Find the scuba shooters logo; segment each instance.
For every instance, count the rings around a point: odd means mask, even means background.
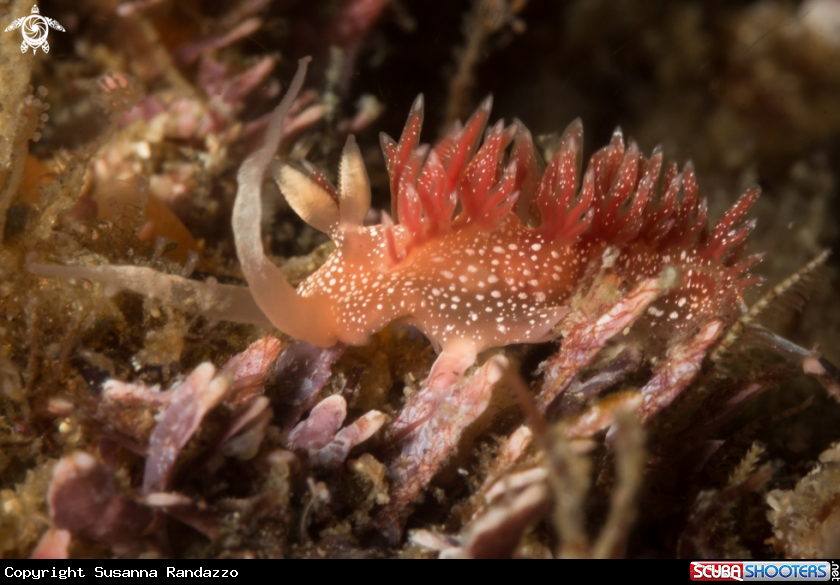
[[[693,561],[690,566],[690,580],[695,581],[822,581],[837,580],[837,563],[830,563],[826,561]]]
[[[12,22],[4,31],[7,32],[20,28],[23,37],[23,41],[21,45],[21,52],[25,53],[30,46],[33,50],[33,54],[37,53],[37,49],[41,48],[44,53],[48,53],[50,49],[47,39],[49,27],[62,32],[66,32],[64,28],[55,20],[47,17],[41,16],[37,5],[33,5],[30,16],[22,17]]]

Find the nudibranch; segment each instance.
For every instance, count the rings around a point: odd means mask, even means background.
[[[678,268],[678,284],[647,307],[645,318],[653,329],[664,327],[670,334],[691,335],[707,316],[737,316],[741,307],[741,290],[756,280],[745,273],[759,256],[742,257],[743,245],[755,222],[742,220],[760,192],[751,187],[710,233],[707,227],[706,202],[699,197],[693,167],[688,163],[680,173],[673,163],[664,170],[660,148],[647,158],[617,130],[608,145],[594,154],[581,178],[582,125],[578,119],[567,128],[545,169],[527,129],[518,121],[507,127],[501,121],[486,130],[491,104],[489,97],[463,126],[458,125],[434,147],[419,143],[423,114],[423,96],[416,98],[399,141],[380,135],[390,179],[392,215],[375,227],[362,224],[370,206],[370,185],[358,146],[350,135],[342,153],[336,189],[310,165],[275,164],[271,172],[292,208],[310,225],[330,236],[337,246],[327,261],[295,290],[263,252],[260,231],[260,189],[282,134],[281,121],[302,83],[306,65],[303,60],[296,76],[273,116],[264,143],[241,167],[233,221],[237,250],[250,290],[263,313],[284,333],[323,347],[339,342],[358,345],[396,319],[414,325],[425,334],[439,351],[456,358],[462,369],[472,364],[478,351],[514,343],[535,343],[551,339],[554,326],[569,313],[568,303],[593,259],[607,257],[630,285],[656,275],[666,267]]]
[[[508,127],[500,121],[486,130],[492,100],[486,99],[464,126],[458,125],[434,147],[419,142],[424,109],[422,95],[415,100],[398,143],[383,133],[381,141],[390,178],[392,212],[377,226],[362,223],[370,207],[371,188],[358,146],[350,135],[342,152],[337,189],[307,162],[301,168],[273,160],[283,133],[283,120],[303,84],[308,58],[303,59],[283,99],[272,114],[263,145],[241,164],[232,221],[236,248],[248,288],[210,282],[203,283],[137,266],[59,266],[28,262],[33,274],[102,280],[113,290],[128,289],[171,301],[208,317],[274,327],[295,338],[326,348],[338,342],[359,346],[393,320],[414,325],[426,335],[441,355],[429,378],[457,379],[483,350],[515,343],[535,343],[552,339],[555,326],[569,314],[570,299],[590,284],[593,267],[608,268],[620,277],[626,291],[665,270],[676,271],[675,281],[646,305],[642,325],[670,339],[696,334],[711,317],[731,323],[743,311],[742,290],[759,280],[747,271],[761,256],[743,254],[746,239],[756,222],[744,218],[760,192],[750,187],[712,230],[708,230],[706,201],[700,198],[692,164],[665,166],[660,148],[646,158],[632,139],[627,145],[618,129],[607,146],[593,154],[585,171],[581,174],[582,124],[578,119],[569,125],[547,165],[542,162],[529,132],[518,120]],[[261,235],[261,186],[269,168],[292,208],[310,225],[330,236],[337,246],[327,262],[295,289],[264,253]]]

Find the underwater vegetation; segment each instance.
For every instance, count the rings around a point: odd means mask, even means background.
[[[657,11],[633,3],[476,0],[460,3],[354,0],[313,3],[261,0],[225,4],[101,1],[40,4],[41,12],[66,25],[47,55],[22,54],[12,33],[0,37],[0,234],[0,311],[0,442],[0,549],[6,557],[472,557],[558,557],[825,558],[840,549],[834,462],[840,413],[836,248],[837,90],[840,32],[827,27],[834,5],[824,0],[792,5],[763,1],[728,8],[681,1]],[[30,12],[31,6],[14,1],[0,7],[9,22]]]

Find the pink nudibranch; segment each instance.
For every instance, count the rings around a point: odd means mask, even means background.
[[[393,320],[417,326],[462,374],[481,350],[516,343],[535,343],[550,339],[554,328],[568,313],[573,296],[593,281],[593,270],[613,271],[626,290],[667,270],[677,272],[672,284],[646,309],[643,326],[669,337],[694,334],[709,318],[733,319],[742,308],[741,291],[758,280],[747,271],[761,256],[743,256],[744,243],[756,222],[743,220],[760,192],[749,188],[711,231],[708,227],[705,199],[700,199],[693,168],[689,162],[679,173],[675,162],[664,167],[660,148],[647,159],[632,140],[627,145],[618,129],[608,145],[595,152],[581,176],[582,125],[577,119],[568,126],[547,166],[541,161],[528,130],[517,120],[506,128],[501,121],[485,131],[492,101],[487,98],[465,124],[457,126],[434,147],[418,143],[423,115],[422,95],[416,99],[398,143],[383,133],[381,141],[390,178],[392,214],[380,226],[364,227],[363,220],[370,206],[370,185],[358,146],[350,135],[343,150],[336,189],[310,165],[271,164],[283,133],[283,119],[302,87],[309,57],[302,59],[290,86],[272,115],[262,147],[248,157],[239,169],[233,224],[236,247],[248,288],[193,280],[136,266],[65,266],[27,262],[35,275],[101,279],[113,290],[128,289],[160,298],[209,317],[275,327],[289,335],[325,348],[341,342],[358,346]],[[327,261],[295,290],[264,253],[261,235],[261,185],[269,167],[292,208],[309,224],[329,235],[337,246]]]
[[[678,174],[674,163],[665,170],[660,196],[655,198],[663,158],[659,148],[647,160],[632,141],[626,146],[618,130],[609,145],[595,154],[580,182],[582,125],[573,121],[561,139],[557,152],[544,170],[529,133],[519,121],[506,128],[500,121],[485,133],[491,102],[487,98],[464,127],[459,125],[435,147],[418,144],[423,114],[422,95],[415,101],[399,143],[383,134],[381,141],[390,176],[393,223],[388,216],[381,226],[365,227],[362,222],[370,206],[370,185],[358,146],[350,135],[343,150],[336,189],[313,168],[279,164],[272,174],[292,207],[306,222],[332,237],[337,247],[325,264],[294,290],[264,254],[260,236],[260,186],[282,135],[282,119],[301,87],[308,60],[304,58],[281,104],[273,113],[263,146],[241,165],[233,222],[238,254],[251,291],[259,307],[280,331],[325,348],[339,341],[359,345],[395,319],[418,326],[437,348],[465,355],[513,343],[534,343],[550,339],[552,328],[569,312],[567,305],[590,260],[616,248],[618,268],[632,281],[658,274],[668,263],[697,268],[682,275],[679,295],[667,295],[647,314],[653,320],[662,315],[675,328],[698,314],[725,312],[751,280],[740,277],[758,257],[737,261],[742,244],[755,222],[738,224],[759,194],[750,188],[710,234],[706,234],[706,201],[699,198],[691,164]]]

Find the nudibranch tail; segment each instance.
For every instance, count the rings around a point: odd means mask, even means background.
[[[243,163],[238,174],[238,189],[233,211],[233,227],[236,247],[243,272],[255,301],[271,323],[286,334],[322,347],[332,346],[337,340],[330,313],[324,310],[313,300],[298,295],[277,266],[265,255],[261,235],[261,189],[265,172],[279,145],[283,131],[282,125],[284,117],[301,89],[310,57],[299,60],[299,67],[283,99],[272,114],[262,147],[248,157]],[[299,201],[296,210],[309,214],[309,219],[327,228],[336,225],[339,220],[330,211],[324,196],[329,199],[330,195],[325,191],[317,201]],[[313,182],[301,174],[310,188],[301,190],[301,198],[314,192]],[[293,177],[298,183],[305,184],[299,177]],[[319,205],[317,211],[311,211],[313,205]]]

